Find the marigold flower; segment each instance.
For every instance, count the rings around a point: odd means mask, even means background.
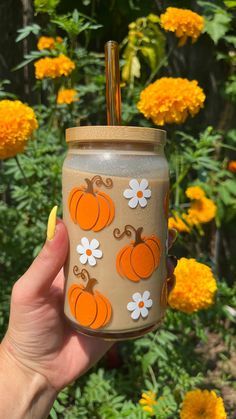
[[[188,187],[185,193],[188,198],[192,200],[197,200],[201,199],[205,197],[205,193],[204,191],[201,187],[197,186],[191,186],[193,187]]]
[[[63,88],[59,90],[57,97],[57,104],[71,104],[71,103],[79,100],[78,96],[77,98],[77,93],[75,89],[63,89]]]
[[[175,33],[176,37],[180,39],[179,46],[183,46],[186,42],[188,37],[191,38],[193,43],[197,40],[203,30],[204,24],[204,18],[198,14],[192,11],[187,9],[183,9],[172,7],[168,7],[165,13],[160,16],[160,24],[166,31],[170,31]]]
[[[217,395],[214,391],[203,390],[197,389],[196,390],[190,391],[186,393],[183,402],[182,408],[180,414],[180,419],[226,419],[227,415],[224,406],[223,399]]]
[[[176,281],[175,285],[168,298],[169,305],[173,308],[186,313],[191,313],[207,308],[214,303],[214,296],[217,289],[216,281],[210,268],[206,265],[198,262],[194,259],[180,258],[174,272]]]
[[[156,125],[161,125],[174,123],[179,124],[185,122],[185,121],[189,115],[193,116],[197,114],[202,107],[205,100],[205,95],[202,89],[198,86],[198,82],[195,80],[191,81],[181,78],[170,78],[164,77],[157,80],[142,91],[140,96],[140,100],[137,105],[139,111],[147,118],[151,118]]]
[[[189,210],[188,209],[187,219],[190,225],[195,225],[209,222],[213,219],[214,219],[216,214],[217,208],[215,204],[212,200],[205,197],[203,198],[195,201],[191,203],[191,206]]]
[[[51,37],[41,36],[38,41],[37,46],[38,50],[53,49],[55,46],[55,41],[53,37]]]
[[[168,228],[170,229],[174,228],[175,229],[179,232],[185,232],[189,233],[190,232],[190,228],[189,227],[184,221],[180,216],[176,214],[175,213],[173,217],[169,217],[168,222]],[[184,213],[183,215],[185,215]]]
[[[62,43],[63,42],[63,38],[59,36],[58,36],[55,38],[57,43]]]
[[[41,36],[38,41],[37,46],[38,50],[41,50],[50,49],[50,50],[55,48],[56,41],[58,43],[60,43],[64,40],[59,36],[55,38],[51,37]]]
[[[48,77],[53,79],[59,77],[63,76],[67,76],[73,71],[75,67],[75,63],[68,57],[63,54],[58,55],[60,56],[54,58],[48,57],[47,57],[40,59],[34,63],[35,67],[35,75],[37,79],[42,79]]]
[[[156,397],[156,393],[151,391],[147,391],[147,392],[142,393],[142,396],[139,402],[142,407],[143,410],[147,412],[152,416],[154,415],[154,411],[153,406],[157,404]]]
[[[38,126],[35,114],[32,108],[24,104],[20,101],[2,100],[0,103],[0,159],[3,159],[15,156],[18,153],[23,151],[26,144],[33,132]]]
[[[232,161],[234,160],[228,162],[228,170],[232,172],[232,173],[236,173],[236,161]]]

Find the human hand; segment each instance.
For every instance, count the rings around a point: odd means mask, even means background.
[[[73,331],[65,320],[63,312],[63,297],[64,277],[62,268],[66,258],[68,249],[68,238],[66,228],[62,221],[58,220],[56,226],[55,235],[52,240],[47,240],[41,252],[24,275],[15,283],[12,293],[9,326],[0,348],[0,352],[18,367],[33,373],[39,374],[46,379],[50,386],[57,392],[74,380],[99,360],[112,344],[101,339],[87,337]]]

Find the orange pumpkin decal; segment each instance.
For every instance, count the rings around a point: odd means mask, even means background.
[[[107,325],[111,319],[112,311],[111,305],[108,299],[98,291],[94,291],[93,289],[95,285],[98,281],[94,278],[90,278],[88,271],[84,269],[80,272],[78,266],[74,266],[73,271],[77,278],[81,278],[88,281],[86,286],[79,284],[74,284],[69,288],[68,293],[68,298],[70,309],[72,314],[80,325],[86,327],[93,329],[98,329]]]
[[[164,203],[164,213],[167,220],[168,220],[169,214],[169,190],[167,190],[166,194],[165,192]]]
[[[114,218],[115,212],[115,207],[111,198],[105,193],[101,191],[95,190],[93,185],[94,183],[99,187],[103,185],[108,188],[113,187],[113,181],[108,177],[104,183],[101,176],[96,175],[91,180],[87,178],[85,180],[87,186],[83,185],[72,189],[69,195],[68,201],[69,211],[72,219],[75,224],[79,224],[80,228],[84,230],[92,230],[95,232],[102,230],[106,226],[110,225]]]
[[[161,247],[160,240],[154,235],[147,237],[142,237],[143,228],[141,227],[136,230],[132,225],[126,225],[122,234],[118,228],[114,230],[113,234],[115,238],[120,239],[126,236],[130,237],[133,231],[135,234],[135,240],[121,249],[117,255],[116,262],[116,267],[120,276],[127,278],[132,281],[138,282],[142,279],[146,279],[150,277],[154,271],[160,265]]]

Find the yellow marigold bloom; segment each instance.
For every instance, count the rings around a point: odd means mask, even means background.
[[[156,393],[155,393],[151,391],[149,391],[142,393],[142,396],[139,402],[142,407],[143,410],[147,412],[152,416],[154,415],[154,411],[153,406],[157,404],[156,397]]]
[[[210,222],[213,218],[214,219],[216,214],[217,208],[215,204],[212,200],[205,197],[203,198],[195,201],[191,203],[191,207],[188,211],[187,218],[190,225],[194,225],[204,223]]]
[[[205,197],[205,193],[203,189],[201,187],[197,186],[191,186],[193,187],[188,187],[185,193],[188,198],[192,200],[197,200],[201,199]]]
[[[198,82],[195,80],[191,81],[181,78],[170,78],[164,77],[157,80],[142,91],[140,96],[140,100],[137,105],[139,111],[147,118],[151,118],[156,125],[161,125],[174,123],[179,124],[185,122],[185,121],[189,115],[193,116],[197,114],[202,107],[205,100],[205,95],[202,89],[198,86]]]
[[[33,132],[38,126],[35,114],[32,108],[24,104],[20,101],[2,100],[0,103],[0,159],[3,159],[15,156],[18,153],[23,151],[26,144]]]
[[[168,222],[168,228],[170,229],[174,228],[175,229],[179,232],[185,232],[189,233],[190,231],[190,230],[189,226],[185,223],[183,219],[176,214],[175,213],[173,217],[169,217]]]
[[[217,289],[216,281],[210,268],[206,265],[198,262],[194,259],[180,258],[174,272],[176,281],[175,285],[168,298],[169,305],[173,308],[186,313],[191,313],[207,308],[214,303],[214,296]]]
[[[187,392],[184,398],[182,408],[180,414],[180,419],[226,419],[227,415],[224,406],[223,399],[217,395],[214,391],[203,390],[197,389],[192,391]]]
[[[54,49],[55,45],[55,41],[53,37],[51,37],[41,36],[38,41],[37,46],[38,50],[53,49]]]
[[[161,25],[166,31],[170,31],[175,33],[176,37],[180,39],[179,46],[185,45],[188,37],[192,39],[192,42],[196,42],[198,38],[203,30],[204,24],[204,18],[198,14],[192,11],[187,9],[183,9],[172,7],[168,7],[165,13],[160,16],[160,21]]]
[[[229,160],[228,166],[228,170],[232,172],[232,173],[236,173],[236,161],[232,161],[234,160],[230,161]]]
[[[55,78],[63,76],[67,76],[73,71],[75,67],[75,63],[69,58],[63,54],[58,55],[60,56],[54,58],[48,57],[47,57],[40,59],[34,63],[35,67],[35,75],[37,79],[41,79],[49,77],[50,78]]]
[[[57,104],[71,104],[71,103],[79,100],[78,96],[77,98],[77,94],[76,90],[72,89],[60,89],[57,96]]]

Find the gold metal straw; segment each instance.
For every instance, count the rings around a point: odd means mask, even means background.
[[[120,82],[119,55],[119,47],[117,42],[110,40],[105,45],[105,53],[106,75],[106,91],[107,113],[107,125],[121,125],[121,105]]]

